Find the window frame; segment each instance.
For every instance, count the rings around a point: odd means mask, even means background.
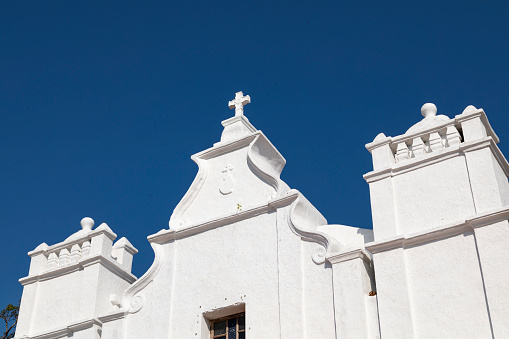
[[[215,339],[223,337],[227,337],[225,338],[228,339],[228,320],[236,318],[236,339],[240,338],[239,337],[239,333],[246,333],[245,324],[244,322],[244,328],[243,330],[239,330],[239,322],[238,318],[242,317],[243,315],[245,320],[245,312],[240,312],[235,314],[215,319],[211,319],[209,320],[210,324],[210,339]],[[226,321],[226,333],[222,334],[214,335],[214,330],[215,324],[222,321]]]

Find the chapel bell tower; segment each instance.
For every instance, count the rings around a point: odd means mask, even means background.
[[[509,267],[501,262],[501,254],[506,252],[509,244],[509,186],[508,181],[509,165],[497,145],[499,139],[491,127],[484,111],[471,106],[453,118],[437,114],[436,105],[428,103],[421,108],[424,118],[401,136],[390,137],[380,134],[365,147],[372,153],[374,170],[363,177],[369,184],[373,219],[374,241],[365,245],[372,254],[375,271],[381,338],[415,338],[419,337],[438,338],[496,338],[509,337],[508,310],[509,296],[506,286],[509,276]]]

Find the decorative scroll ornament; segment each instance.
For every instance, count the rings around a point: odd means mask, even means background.
[[[158,273],[162,265],[164,253],[163,255],[162,245],[153,243],[151,245],[155,252],[155,258],[153,263],[147,272],[130,286],[124,293],[122,297],[121,305],[129,305],[128,313],[135,313],[139,311],[143,306],[145,302],[145,296],[142,292],[144,288],[152,282],[154,278]]]
[[[219,190],[223,195],[227,195],[233,192],[235,182],[234,181],[231,173],[233,170],[233,166],[229,165],[227,165],[222,171],[223,175],[222,176],[221,184],[220,185]]]
[[[131,299],[130,304],[129,312],[131,313],[135,313],[139,311],[143,306],[145,301],[145,296],[142,294],[137,294]]]
[[[286,194],[297,194],[297,199],[290,205],[292,206],[289,213],[289,224],[292,231],[296,234],[300,236],[303,240],[313,242],[318,244],[311,257],[314,263],[318,265],[324,263],[328,254],[337,252],[343,248],[343,245],[338,241],[326,234],[317,230],[318,226],[325,223],[326,225],[326,220],[312,206],[297,190],[292,190]]]
[[[325,247],[321,245],[320,245],[318,246],[317,247],[316,252],[312,254],[312,259],[315,264],[322,264],[325,262],[327,251]]]

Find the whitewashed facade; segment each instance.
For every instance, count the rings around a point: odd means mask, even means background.
[[[438,115],[434,104],[425,104],[421,111],[425,118],[402,135],[392,138],[381,134],[365,147],[372,153],[374,170],[364,175],[370,190],[374,230],[329,224],[316,208],[298,191],[289,187],[279,178],[286,161],[263,133],[255,128],[244,115],[243,108],[251,99],[240,91],[228,105],[235,110],[235,116],[222,122],[224,129],[220,141],[210,148],[191,157],[200,167],[196,178],[172,214],[168,228],[147,237],[155,252],[155,262],[139,280],[131,274],[132,257],[137,251],[125,237],[115,242],[116,234],[104,223],[93,230],[94,220],[84,217],[81,230],[60,243],[50,246],[43,243],[28,254],[32,258],[28,276],[20,280],[24,287],[16,338],[137,339],[278,338],[509,338],[509,266],[504,255],[509,245],[509,165],[497,146],[499,141],[483,110],[470,106],[454,118]],[[219,319],[238,314],[225,335],[214,336],[213,325],[221,332]]]

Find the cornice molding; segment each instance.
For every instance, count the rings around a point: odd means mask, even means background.
[[[95,264],[100,264],[107,268],[121,278],[130,283],[136,282],[136,276],[128,272],[124,271],[118,263],[111,261],[100,255],[95,255],[97,256],[86,257],[75,263],[48,270],[40,274],[26,277],[19,279],[19,282],[24,286],[37,282],[53,279],[68,274],[82,270],[86,267]]]
[[[129,253],[133,255],[138,253],[138,250],[127,240],[128,239],[124,237],[120,239],[114,244],[113,245],[113,249],[122,249]]]
[[[391,167],[387,167],[379,170],[368,172],[363,176],[367,183],[375,182],[389,177],[393,177],[399,175],[428,166],[459,156],[461,156],[465,153],[489,147],[507,176],[509,176],[509,164],[491,136],[485,138],[460,144],[459,147],[450,148],[438,153],[432,153],[420,158],[410,159],[404,162],[395,164]]]
[[[495,210],[473,216],[461,221],[408,235],[403,235],[379,241],[371,242],[366,244],[365,247],[368,251],[374,254],[399,248],[404,248],[424,244],[430,242],[444,239],[470,231],[472,231],[477,228],[484,227],[500,221],[509,220],[509,205]]]
[[[45,253],[48,250],[49,246],[45,243],[41,243],[43,244],[38,245],[35,249],[27,253],[29,255],[27,256],[33,257],[38,255],[41,254]]]
[[[83,320],[85,321],[76,322],[72,324],[67,326],[67,327],[71,332],[75,332],[88,328],[92,327],[93,325],[102,326],[102,322],[100,321],[96,318],[91,318],[93,319]]]
[[[380,135],[376,137],[374,141],[366,144],[365,147],[369,152],[371,152],[375,149],[379,147],[383,146],[392,142],[392,137],[388,137],[383,135],[378,134]]]
[[[65,327],[61,327],[43,332],[35,335],[22,337],[15,337],[15,339],[57,339],[61,338],[72,337],[75,332],[81,331],[90,328],[95,325],[102,328],[102,323],[98,318],[93,318],[75,322]]]
[[[164,229],[154,234],[147,237],[150,243],[163,244],[167,242],[207,231],[219,227],[247,219],[290,205],[294,200],[298,198],[298,191],[292,190],[284,195],[270,200],[265,204],[261,204],[257,206],[240,211],[236,213],[223,216],[209,220],[181,229]]]
[[[326,256],[326,259],[332,264],[336,264],[347,261],[357,259],[361,259],[369,263],[371,262],[371,258],[368,252],[363,248],[356,248],[358,249],[348,250],[344,252],[332,253]]]
[[[251,132],[256,132],[257,130],[249,121],[247,117],[244,115],[240,115],[242,116],[234,116],[228,119],[222,121],[221,123],[223,127],[226,127],[235,123],[239,121],[243,121],[242,122],[247,129]]]
[[[102,324],[104,324],[108,322],[119,320],[125,318],[128,313],[125,309],[121,309],[118,311],[112,312],[98,317],[98,320],[102,322]]]

